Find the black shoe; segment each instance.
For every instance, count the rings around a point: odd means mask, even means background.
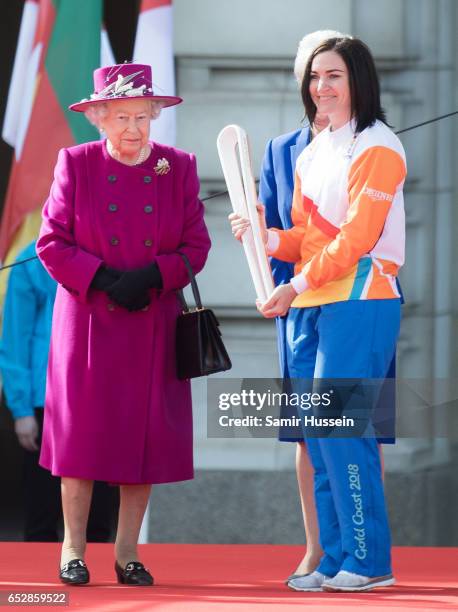
[[[142,563],[135,561],[128,562],[124,570],[116,560],[115,565],[115,571],[118,579],[118,583],[130,585],[145,586],[149,586],[154,584],[154,580],[152,576]]]
[[[73,559],[64,565],[60,570],[60,578],[61,582],[74,585],[87,584],[89,581],[89,572],[85,563],[82,559]]]

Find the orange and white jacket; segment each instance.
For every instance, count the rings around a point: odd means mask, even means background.
[[[298,307],[312,306],[353,299],[386,299],[399,297],[395,278],[404,261],[405,237],[405,216],[402,190],[406,174],[405,152],[399,140],[387,126],[379,121],[354,136],[354,120],[335,131],[324,130],[306,147],[297,160],[292,208],[293,227],[288,230],[269,229],[268,253],[278,259],[295,264],[295,276],[291,281],[298,294],[291,306]]]

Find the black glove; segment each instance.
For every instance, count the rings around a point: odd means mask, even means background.
[[[153,263],[145,267],[123,272],[120,277],[107,291],[111,300],[117,304],[129,310],[139,310],[150,303],[150,298],[148,292],[150,288],[162,289],[162,278],[157,264]]]
[[[120,306],[126,309],[130,312],[138,311],[143,309],[150,304],[151,300],[148,293],[145,293],[133,299],[120,302],[115,302]]]
[[[112,268],[111,268],[104,265],[100,266],[92,280],[90,286],[92,288],[101,291],[105,291],[112,285],[121,278],[122,272]]]

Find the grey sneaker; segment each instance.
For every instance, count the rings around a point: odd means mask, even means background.
[[[395,580],[392,574],[376,577],[369,577],[342,570],[340,570],[334,578],[327,578],[323,581],[322,590],[327,591],[343,591],[347,592],[360,591],[368,591],[378,587],[386,587],[394,584]]]
[[[322,590],[322,584],[329,578],[323,574],[317,571],[314,571],[308,574],[294,578],[288,581],[287,586],[292,589],[298,591],[305,591],[309,592],[320,591]]]
[[[287,585],[289,581],[293,580],[294,579],[308,575],[309,574],[296,574],[296,573],[288,576],[284,581],[285,584]]]

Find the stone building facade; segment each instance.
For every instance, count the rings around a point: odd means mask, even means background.
[[[396,131],[456,109],[457,31],[457,6],[453,0],[323,0],[319,3],[301,0],[218,0],[175,0],[175,43],[178,91],[186,100],[178,114],[178,146],[197,152],[203,196],[225,189],[215,145],[217,134],[228,123],[241,124],[250,135],[255,175],[258,171],[267,139],[299,127],[304,112],[292,70],[298,40],[309,31],[332,28],[359,36],[371,47],[379,69],[383,99],[389,122]],[[456,117],[408,132],[401,136],[407,154],[408,178],[406,185],[407,249],[405,266],[400,277],[406,298],[398,354],[399,378],[420,380],[429,388],[428,403],[434,403],[434,380],[454,380],[457,363],[457,281],[454,273],[457,251],[454,238],[457,228]],[[194,382],[197,480],[157,492],[157,510],[150,515],[150,537],[153,541],[171,538],[188,541],[302,543],[303,533],[294,470],[294,444],[258,439],[209,439],[206,434],[205,380]],[[430,437],[399,439],[395,446],[385,447],[387,493],[395,544],[457,545],[458,533],[453,516],[458,500],[456,440]],[[278,374],[274,323],[260,318],[254,307],[254,294],[241,248],[232,239],[226,218],[231,206],[226,196],[208,200],[206,216],[214,244],[207,267],[198,280],[206,302],[217,311],[234,366],[228,377],[270,377]],[[433,410],[408,401],[401,391],[397,407],[404,419],[427,424],[428,431],[443,431]],[[178,531],[169,519],[185,498],[189,521]]]

